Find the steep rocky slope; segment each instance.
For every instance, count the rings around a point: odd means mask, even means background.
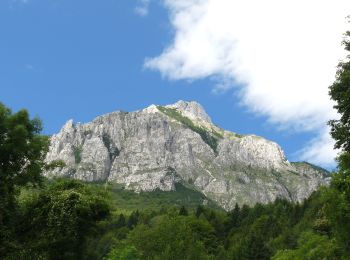
[[[281,148],[275,143],[254,135],[240,135],[221,129],[213,124],[210,118],[198,103],[180,101],[172,105],[164,106],[152,106],[136,112],[115,112],[101,116],[86,124],[74,124],[71,119],[66,123],[58,134],[52,136],[47,161],[63,160],[67,166],[45,173],[48,177],[65,176],[86,181],[115,182],[135,191],[151,191],[157,189],[168,191],[175,190],[175,183],[181,183],[201,192],[227,210],[232,209],[236,203],[241,204],[268,203],[280,197],[295,201],[300,201],[308,196],[321,185],[327,184],[326,171],[305,163],[291,163],[287,161]]]

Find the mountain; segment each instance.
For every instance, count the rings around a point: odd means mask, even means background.
[[[175,191],[177,182],[201,193],[228,211],[236,205],[273,202],[276,198],[283,198],[293,201],[302,201],[321,185],[328,185],[327,171],[307,163],[291,163],[286,159],[280,145],[255,135],[242,135],[224,130],[214,125],[202,106],[196,102],[180,101],[174,104],[165,106],[152,105],[136,112],[123,112],[119,111],[100,116],[86,124],[74,123],[70,119],[59,132],[51,137],[51,143],[46,161],[63,160],[66,166],[44,174],[48,177],[64,176],[91,182],[112,182],[124,185],[126,189],[134,190],[135,192],[160,190],[165,191]]]

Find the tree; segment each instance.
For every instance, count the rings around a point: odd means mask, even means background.
[[[133,229],[138,223],[139,219],[139,211],[137,210],[138,211],[133,211],[130,216],[128,220],[127,226],[129,229]]]
[[[331,128],[331,136],[336,140],[335,148],[339,148],[343,151],[338,157],[338,172],[332,175],[331,188],[326,195],[326,204],[327,217],[338,241],[349,254],[350,250],[350,244],[349,240],[350,226],[350,157],[350,54],[347,55],[347,60],[339,63],[335,81],[330,87],[329,93],[331,97],[336,103],[334,107],[340,115],[340,119],[328,121]],[[346,31],[343,43],[346,51],[350,53],[350,31]]]
[[[330,87],[329,93],[331,97],[336,103],[334,107],[338,112],[342,116],[337,120],[332,120],[328,123],[331,127],[331,135],[336,141],[335,148],[342,148],[346,152],[350,152],[350,60],[350,56],[348,53],[347,57],[349,61],[344,61],[339,63],[335,81]],[[345,33],[346,38],[342,41],[346,51],[350,52],[350,30]]]
[[[106,260],[137,260],[141,258],[141,255],[134,246],[124,246],[126,247],[119,248],[115,248],[111,250],[107,256]]]
[[[149,226],[141,224],[137,225],[131,232],[128,237],[128,245],[133,245],[138,251],[142,253],[143,259],[165,259],[163,260],[172,259],[207,259],[206,249],[195,232],[192,229],[190,224],[187,219],[189,217],[181,217],[160,216],[158,219],[156,224]]]
[[[197,218],[203,213],[204,213],[204,209],[202,205],[198,205],[197,210],[196,208],[196,213],[195,214]]]
[[[326,236],[310,232],[306,232],[301,235],[299,241],[299,245],[297,249],[293,250],[279,250],[276,255],[271,258],[277,260],[285,260],[304,259],[308,260],[319,259],[347,259],[345,258],[341,258],[341,255],[339,249],[336,244],[334,240],[331,240]]]
[[[240,211],[239,205],[236,202],[234,209],[228,213],[229,221],[228,221],[226,229],[228,230],[232,230],[230,229],[234,228],[238,227],[239,223],[238,223]]]
[[[30,119],[28,112],[24,109],[14,113],[0,102],[0,235],[0,255],[6,255],[10,248],[13,229],[15,225],[16,203],[15,197],[16,193],[16,186],[22,186],[28,183],[38,184],[42,181],[40,174],[45,165],[44,160],[48,147],[49,142],[47,137],[40,135],[42,128],[41,122],[38,118]]]
[[[261,217],[257,218],[254,222],[250,227],[250,229],[248,233],[242,241],[240,247],[238,247],[238,251],[236,253],[240,258],[247,259],[270,259],[271,254],[271,250],[268,244],[271,238],[275,237],[281,232],[274,218],[266,215],[262,215]]]
[[[116,224],[116,227],[119,228],[124,227],[126,225],[126,221],[125,216],[121,213],[119,216],[118,220]]]
[[[180,210],[179,211],[179,215],[186,216],[188,216],[188,212],[186,208],[184,207],[186,206],[181,206]]]
[[[75,180],[63,179],[59,179],[43,188],[39,192],[37,198],[30,201],[24,207],[24,212],[20,222],[17,228],[17,232],[19,233],[22,246],[21,255],[23,259],[28,259],[34,252],[38,259],[83,259],[86,254],[86,246],[87,238],[95,233],[98,222],[107,218],[110,212],[110,208],[105,194],[97,190],[93,187]],[[13,253],[10,258],[13,259],[19,254]]]

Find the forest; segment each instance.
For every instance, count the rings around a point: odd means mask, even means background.
[[[346,259],[349,254],[349,241],[350,209],[349,194],[339,189],[339,183],[334,179],[330,188],[322,188],[302,204],[294,204],[284,200],[278,200],[268,205],[257,204],[253,207],[237,206],[230,212],[203,206],[193,207],[190,202],[187,206],[169,206],[149,204],[147,209],[139,210],[127,206],[137,204],[137,200],[143,200],[142,195],[127,196],[128,200],[116,202],[115,197],[125,195],[113,193],[112,187],[83,183],[75,180],[57,179],[53,181],[44,180],[39,186],[26,185],[18,191],[15,208],[12,208],[11,215],[12,227],[5,226],[2,232],[6,231],[7,236],[3,238],[1,252],[7,259],[185,259]],[[180,201],[184,204],[189,201],[168,197],[169,205],[173,205]]]

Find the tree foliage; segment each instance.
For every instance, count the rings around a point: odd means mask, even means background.
[[[334,239],[329,239],[327,236],[316,234],[312,232],[306,232],[302,233],[298,242],[298,248],[294,250],[284,250],[278,251],[276,255],[271,259],[276,260],[286,260],[303,259],[307,260],[322,259],[341,259],[341,254],[337,245]]]
[[[9,249],[13,246],[11,242],[13,236],[12,232],[16,222],[16,203],[15,199],[16,191],[16,187],[25,185],[26,183],[39,184],[41,180],[41,172],[45,165],[44,159],[48,146],[48,138],[44,136],[40,135],[41,128],[41,122],[38,118],[30,119],[28,112],[25,110],[21,110],[16,113],[12,113],[10,109],[0,103],[0,235],[0,254],[6,254]]]
[[[340,115],[340,119],[330,121],[331,133],[336,142],[335,147],[340,148],[342,152],[338,157],[338,172],[332,176],[331,189],[327,192],[329,200],[326,205],[326,209],[328,213],[329,219],[335,235],[345,251],[350,254],[350,191],[350,54],[347,54],[347,60],[346,60],[339,63],[335,81],[330,87],[330,96],[336,103],[334,107]],[[343,43],[345,49],[348,53],[350,52],[350,31],[346,31]]]
[[[20,255],[24,256],[29,256],[34,252],[44,258],[53,259],[82,259],[86,251],[87,238],[92,235],[96,230],[98,222],[107,218],[110,211],[110,207],[102,191],[99,191],[89,186],[74,180],[66,180],[62,179],[48,185],[39,191],[37,196],[34,199],[28,200],[22,206],[23,210],[20,223],[17,229],[18,234],[22,243],[22,247],[19,251]],[[17,251],[12,255],[18,255]]]
[[[254,207],[236,206],[230,213],[202,206],[196,208],[186,209],[187,214],[179,214],[181,207],[175,208],[171,207],[148,211],[125,211],[116,204],[111,194],[113,190],[106,190],[100,185],[85,184],[78,181],[59,179],[45,184],[42,188],[23,188],[18,199],[21,214],[16,228],[17,250],[13,251],[9,258],[32,259],[221,259],[269,259],[273,257],[277,259],[292,259],[310,251],[307,259],[324,256],[328,259],[341,259],[348,254],[347,245],[350,240],[346,231],[349,220],[346,209],[350,205],[339,190],[325,188],[314,194],[302,204],[296,204],[283,200],[278,200],[272,204],[264,205],[258,204]]]
[[[346,152],[350,152],[350,59],[349,53],[347,56],[347,60],[339,63],[335,81],[330,87],[329,93],[331,97],[336,103],[334,107],[338,112],[341,116],[340,119],[331,120],[329,123],[331,127],[331,133],[332,137],[336,140],[336,148],[342,148]],[[350,52],[350,30],[345,35],[346,38],[344,39],[343,44],[347,52]]]
[[[141,259],[141,255],[134,246],[122,246],[124,247],[114,248],[109,252],[109,253],[106,258],[106,260],[137,260]]]

